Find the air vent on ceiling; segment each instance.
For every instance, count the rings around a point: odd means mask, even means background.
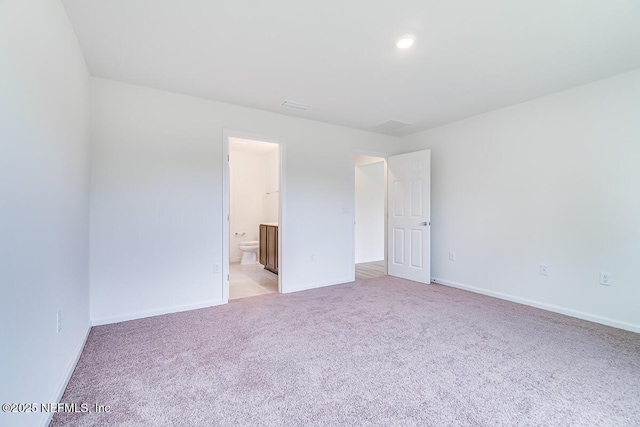
[[[306,104],[294,101],[286,100],[282,103],[282,106],[295,109],[304,111],[308,110],[312,107],[311,106]]]
[[[385,132],[388,132],[400,129],[412,125],[409,123],[407,123],[394,120],[389,120],[379,124],[372,129]]]

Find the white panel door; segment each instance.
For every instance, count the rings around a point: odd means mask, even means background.
[[[394,276],[424,283],[430,283],[430,150],[426,150],[388,157],[388,198],[390,202],[388,208],[388,274]]]

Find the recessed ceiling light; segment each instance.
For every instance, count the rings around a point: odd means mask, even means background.
[[[406,49],[412,46],[413,45],[415,40],[413,36],[407,35],[405,35],[399,39],[396,45],[398,48],[402,49]]]

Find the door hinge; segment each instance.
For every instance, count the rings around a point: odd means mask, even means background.
[[[230,281],[230,276],[228,273],[227,277],[227,281]]]

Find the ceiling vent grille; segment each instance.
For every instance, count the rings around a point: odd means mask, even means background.
[[[407,123],[394,120],[389,120],[374,126],[376,127],[372,128],[378,131],[389,132],[397,130],[412,125],[409,123]]]
[[[311,106],[306,104],[294,101],[286,100],[280,105],[286,107],[298,110],[305,111],[310,110]]]

